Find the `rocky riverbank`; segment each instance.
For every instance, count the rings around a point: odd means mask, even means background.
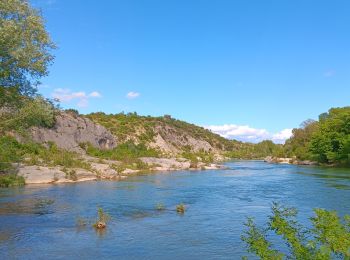
[[[291,158],[284,158],[268,156],[263,160],[268,163],[286,164],[303,165],[318,165],[318,163],[313,161],[305,160],[299,160],[296,158],[295,157]]]
[[[54,167],[31,165],[20,165],[18,169],[18,175],[24,177],[26,184],[50,184],[69,183],[102,180],[121,180],[126,178],[131,175],[146,171],[157,172],[162,172],[184,170],[206,170],[221,169],[224,167],[218,164],[212,163],[209,164],[201,162],[195,163],[195,164],[188,160],[183,158],[157,158],[145,157],[139,159],[147,166],[146,169],[125,168],[120,161],[104,160],[88,156],[85,156],[81,158],[90,165],[90,169],[72,168],[67,168],[58,166]]]

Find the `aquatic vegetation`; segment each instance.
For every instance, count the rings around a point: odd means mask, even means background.
[[[298,211],[294,208],[287,208],[274,203],[272,207],[272,214],[269,218],[266,228],[262,229],[256,226],[252,218],[249,217],[245,225],[248,229],[244,233],[241,238],[247,245],[248,252],[253,253],[262,259],[333,259],[334,255],[342,259],[350,259],[350,232],[349,228],[350,220],[350,216],[346,216],[341,220],[335,211],[329,211],[322,209],[314,209],[315,216],[310,218],[313,228],[306,228],[300,225],[296,219]],[[282,237],[290,249],[289,255],[288,255],[272,248],[272,243],[268,240],[267,231],[271,231]]]
[[[184,214],[186,210],[186,208],[184,204],[182,203],[178,205],[177,204],[176,209],[177,213],[182,214]]]
[[[111,217],[108,213],[104,212],[104,211],[100,206],[98,209],[98,216],[96,222],[92,225],[97,229],[102,229],[106,228],[108,221],[110,221]]]
[[[164,204],[162,203],[157,203],[155,207],[157,209],[155,210],[162,211],[166,209]]]
[[[0,187],[8,187],[21,186],[25,185],[25,179],[21,176],[16,175],[18,174],[0,174]]]

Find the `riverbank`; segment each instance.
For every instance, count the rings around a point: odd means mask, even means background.
[[[270,163],[285,164],[302,165],[318,165],[318,162],[307,160],[299,160],[294,157],[293,158],[289,158],[275,157],[269,156],[264,159],[264,162]]]
[[[90,165],[89,169],[75,168],[69,168],[58,166],[53,167],[36,165],[19,165],[17,175],[23,177],[26,184],[49,184],[70,183],[101,180],[122,180],[128,177],[128,176],[143,172],[161,172],[185,170],[212,170],[225,168],[221,164],[198,162],[194,163],[187,159],[183,158],[159,158],[147,157],[139,158],[143,165],[142,169],[137,169],[138,165],[131,165],[131,167],[125,167],[120,161],[106,160],[88,156],[84,156],[80,159]]]

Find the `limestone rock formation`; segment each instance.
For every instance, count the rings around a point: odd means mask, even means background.
[[[45,143],[52,142],[56,144],[59,148],[76,152],[82,153],[85,151],[78,145],[82,143],[90,143],[97,148],[104,149],[111,149],[117,146],[117,140],[106,128],[93,122],[89,119],[71,113],[61,112],[57,114],[55,126],[52,128],[33,127],[31,130],[31,136],[34,141],[45,144]]]

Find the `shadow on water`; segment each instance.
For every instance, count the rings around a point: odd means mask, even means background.
[[[29,199],[24,199],[16,201],[6,202],[1,203],[0,206],[0,215],[17,214],[28,214],[41,215],[50,214],[54,212],[53,208],[51,206],[56,202],[52,199],[42,198],[27,198]]]
[[[338,189],[345,190],[349,190],[350,188],[349,182],[350,178],[350,171],[349,169],[339,168],[324,168],[318,167],[316,168],[314,167],[310,169],[305,169],[302,171],[296,171],[296,174],[314,177],[321,180],[324,180],[327,186]]]

